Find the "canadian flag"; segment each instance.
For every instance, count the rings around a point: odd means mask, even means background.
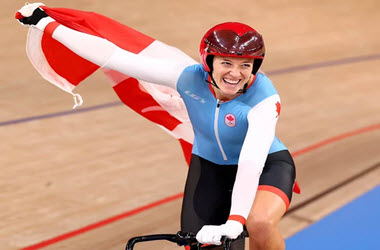
[[[102,69],[111,81],[112,86],[121,101],[136,112],[159,126],[179,140],[188,164],[190,160],[193,140],[193,130],[185,106],[182,99],[177,91],[168,87],[152,83],[144,82],[112,70]],[[133,53],[143,53],[148,56],[169,56],[174,57],[178,60],[185,60],[191,64],[198,63],[176,49],[109,18],[96,13],[64,8],[52,8],[41,6],[43,10],[60,24],[75,30],[107,39],[123,49]],[[30,27],[27,42],[27,55],[36,69],[46,80],[74,96],[76,101],[76,106],[81,105],[82,100],[79,95],[72,92],[77,85],[100,68],[98,66],[82,58],[51,37],[48,32],[44,32]]]

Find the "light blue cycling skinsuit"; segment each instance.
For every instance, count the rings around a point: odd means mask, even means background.
[[[246,93],[239,96],[232,100],[223,103],[216,99],[210,90],[207,82],[208,78],[208,73],[204,71],[202,65],[194,65],[185,69],[178,80],[177,89],[181,95],[185,103],[192,123],[195,136],[193,147],[193,153],[199,156],[217,164],[227,165],[233,165],[238,164],[239,157],[248,127],[247,116],[250,110],[265,99],[278,94],[268,77],[262,74],[258,74],[255,80]],[[272,153],[286,149],[283,143],[275,136],[268,153]]]

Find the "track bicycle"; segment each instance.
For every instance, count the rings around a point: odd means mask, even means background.
[[[141,242],[153,241],[160,240],[164,240],[169,241],[175,243],[179,246],[194,246],[198,247],[196,248],[200,250],[203,245],[196,240],[196,235],[197,234],[180,231],[178,231],[177,234],[158,234],[141,236],[137,236],[130,239],[129,240],[126,246],[125,250],[133,250],[135,244]],[[221,240],[225,250],[230,250],[232,241],[235,241],[226,237],[222,237],[222,239]],[[248,237],[248,234],[245,230],[237,239]]]

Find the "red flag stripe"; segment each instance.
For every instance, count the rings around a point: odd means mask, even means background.
[[[50,36],[59,24],[56,22],[52,22],[47,26],[41,40],[41,47],[46,59],[51,67],[56,73],[64,78],[72,84],[76,86],[86,78],[96,71],[100,67],[84,59],[73,52],[56,40]]]
[[[128,78],[113,87],[115,91],[123,103],[125,104],[135,111],[149,120],[155,123],[163,126],[169,130],[172,130],[180,124],[181,122],[167,112],[163,109],[159,110],[153,110],[150,112],[143,112],[149,107],[161,106],[154,100],[152,96],[145,92],[140,89],[142,88],[137,80],[133,78]]]

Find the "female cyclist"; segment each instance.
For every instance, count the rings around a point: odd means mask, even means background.
[[[218,249],[222,236],[237,238],[242,232],[245,226],[249,234],[250,249],[285,249],[285,244],[277,225],[289,206],[295,179],[295,169],[293,160],[286,147],[275,135],[275,129],[281,108],[279,95],[268,77],[259,71],[265,54],[264,42],[262,36],[250,26],[235,22],[222,23],[211,28],[201,40],[200,49],[201,64],[194,64],[191,59],[187,63],[161,58],[153,58],[129,52],[104,39],[79,32],[59,24],[39,7],[40,3],[25,6],[19,11],[23,17],[18,20],[26,25],[31,25],[45,32],[49,32],[52,37],[80,56],[102,67],[120,72],[140,80],[157,83],[173,88],[179,92],[186,106],[193,127],[194,137],[192,156],[185,188],[181,218],[181,230],[197,233],[197,241],[206,244],[211,244],[209,248]],[[244,239],[233,242],[232,250],[244,250]]]

